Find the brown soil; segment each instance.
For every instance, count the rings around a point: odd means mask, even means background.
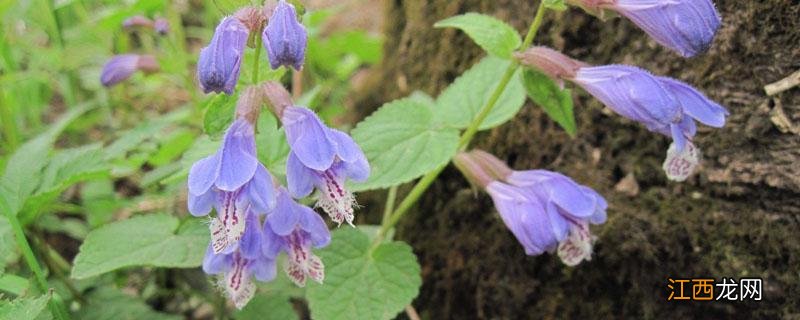
[[[800,2],[789,0],[766,0],[762,1],[716,0],[725,22],[708,54],[686,60],[658,46],[628,20],[618,19],[602,22],[575,9],[549,16],[537,41],[596,64],[628,63],[690,82],[731,110],[729,122],[723,130],[701,128],[695,141],[705,158],[700,173],[681,184],[667,182],[660,168],[669,140],[603,110],[603,105],[579,91],[576,102],[579,136],[571,139],[536,106],[528,104],[514,121],[478,136],[475,145],[503,157],[516,169],[543,168],[559,171],[599,190],[610,202],[608,223],[593,229],[599,237],[593,260],[574,268],[566,267],[552,255],[528,257],[494,212],[490,199],[484,194],[475,195],[458,172],[449,167],[400,227],[397,238],[411,242],[423,268],[424,286],[414,305],[425,319],[458,318],[653,318],[657,317],[752,318],[800,318],[800,287],[798,283],[800,248],[800,87],[768,98],[762,86],[780,80],[800,68]],[[536,0],[454,0],[450,1],[386,0],[386,58],[355,99],[363,117],[386,101],[418,89],[434,95],[483,55],[461,32],[431,28],[435,21],[469,11],[492,14],[523,30],[533,17]],[[765,298],[759,302],[667,302],[667,285],[669,278],[763,277]],[[378,220],[382,206],[369,200],[384,194],[364,195],[366,216]],[[634,176],[639,191],[634,196],[630,188],[614,187],[629,174]]]

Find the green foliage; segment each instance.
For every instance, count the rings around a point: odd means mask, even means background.
[[[372,249],[367,235],[355,229],[339,229],[334,234],[332,243],[319,253],[326,266],[326,277],[324,285],[314,284],[309,285],[306,296],[308,300],[312,318],[321,320],[328,319],[392,319],[408,305],[418,293],[421,284],[420,267],[412,250],[407,244],[400,242],[383,243]]]
[[[421,99],[410,99],[406,98],[386,104],[359,124],[352,132],[353,138],[363,150],[369,161],[371,168],[370,178],[366,183],[354,185],[355,189],[362,190],[384,188],[407,182],[447,163],[456,153],[459,133],[457,129],[444,126],[438,122],[432,105]]]
[[[493,57],[487,57],[465,72],[440,94],[436,101],[436,106],[434,110],[437,120],[449,126],[464,129],[477,117],[479,112],[487,103],[508,66],[511,62]],[[500,125],[513,117],[523,105],[525,100],[525,90],[518,80],[519,74],[517,73],[502,94],[490,114],[478,128],[484,130]]]
[[[563,89],[546,75],[538,71],[525,69],[523,73],[522,82],[529,96],[534,102],[542,107],[549,117],[558,123],[570,136],[575,137],[577,132],[577,128],[573,112],[573,101],[570,89]]]
[[[204,127],[205,133],[215,139],[221,138],[227,128],[233,121],[234,113],[236,105],[237,96],[231,96],[224,94],[219,94],[210,98],[205,106],[204,123]]]
[[[79,254],[75,258],[71,277],[77,279],[84,279],[125,267],[136,266],[147,266],[181,268],[196,267],[200,265],[209,240],[207,227],[198,219],[187,220],[182,226],[177,218],[164,214],[152,214],[139,216],[105,226],[91,232],[81,246]]]
[[[300,318],[293,307],[289,296],[282,294],[274,294],[263,293],[257,295],[241,310],[234,314],[234,319],[239,320],[295,320]]]
[[[543,2],[544,7],[558,11],[563,11],[567,9],[569,9],[568,8],[564,0],[542,0]]]
[[[476,13],[467,13],[467,14],[451,17],[437,22],[433,27],[442,28],[449,27],[461,29],[481,47],[490,54],[505,59],[510,59],[513,52],[520,47],[522,41],[518,33],[514,28],[502,21],[490,16]]]
[[[50,299],[50,295],[43,295],[36,298],[23,298],[12,301],[4,301],[0,300],[0,319],[29,320],[39,319],[47,304]]]
[[[157,320],[176,320],[183,319],[183,317],[174,315],[168,315],[153,310],[141,300],[109,287],[101,287],[91,293],[87,298],[88,303],[80,309],[74,318],[86,320],[136,320],[140,319]]]

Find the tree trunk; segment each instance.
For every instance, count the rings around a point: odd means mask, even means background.
[[[762,88],[800,69],[800,3],[790,0],[766,0],[762,1],[716,0],[724,22],[709,52],[688,60],[658,46],[628,20],[618,18],[603,22],[576,9],[549,15],[536,41],[593,64],[626,63],[691,83],[732,112],[724,129],[700,128],[695,143],[703,152],[703,168],[685,183],[668,183],[661,167],[670,140],[605,110],[602,104],[576,89],[576,114],[580,134],[573,140],[537,107],[529,102],[512,122],[480,134],[473,145],[496,154],[516,169],[543,168],[558,171],[598,190],[610,202],[608,223],[592,229],[598,238],[593,259],[574,268],[566,267],[552,254],[529,258],[499,218],[486,194],[475,195],[457,171],[449,167],[400,226],[397,237],[412,243],[422,265],[424,285],[414,304],[425,319],[464,318],[620,318],[665,316],[686,317],[780,317],[800,314],[800,291],[797,266],[800,262],[800,93],[797,87],[769,98]],[[435,95],[484,54],[460,31],[431,27],[438,20],[470,11],[494,15],[523,32],[531,21],[538,2],[527,0],[454,0],[444,1],[386,0],[386,56],[382,66],[373,73],[356,105],[367,106],[359,114],[366,116],[384,102],[420,90]],[[764,278],[762,302],[668,302],[668,278]],[[381,205],[367,207],[377,217]]]

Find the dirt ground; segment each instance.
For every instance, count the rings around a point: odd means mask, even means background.
[[[473,193],[458,172],[449,167],[399,229],[397,237],[411,243],[422,264],[424,285],[414,305],[424,318],[436,319],[615,318],[695,317],[714,318],[800,318],[800,232],[800,87],[767,97],[763,87],[800,70],[800,2],[789,0],[766,0],[762,1],[716,0],[724,23],[709,53],[688,60],[658,46],[628,20],[618,19],[602,22],[575,9],[549,16],[536,42],[553,47],[594,64],[622,63],[631,64],[692,83],[732,112],[725,129],[700,128],[695,142],[704,154],[700,172],[682,184],[668,182],[660,167],[670,141],[606,111],[601,104],[577,89],[576,110],[579,136],[572,140],[537,107],[529,103],[513,122],[479,135],[474,146],[494,152],[516,169],[541,168],[560,171],[598,190],[610,203],[608,223],[592,229],[599,236],[593,260],[574,268],[566,267],[552,255],[528,257],[495,213],[488,195]],[[353,101],[361,116],[366,116],[384,102],[420,90],[434,95],[482,56],[478,47],[459,31],[432,29],[434,21],[470,11],[492,14],[524,30],[533,17],[536,0],[456,0],[450,1],[384,0],[385,62],[372,70]],[[764,299],[758,302],[667,302],[669,278],[764,278]],[[367,221],[379,220],[382,193],[362,194]]]

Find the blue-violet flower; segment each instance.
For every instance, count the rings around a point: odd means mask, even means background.
[[[239,78],[241,64],[248,39],[249,31],[241,21],[234,17],[225,17],[217,27],[209,45],[201,50],[197,66],[197,72],[200,84],[204,93],[215,92],[223,92],[229,95],[232,94]]]
[[[262,36],[263,44],[267,51],[272,69],[276,69],[282,66],[293,66],[297,71],[301,69],[304,62],[307,43],[307,33],[305,27],[298,21],[296,12],[294,6],[282,0],[280,0],[272,15],[269,19]]]
[[[284,188],[279,188],[277,198],[277,204],[275,208],[268,216],[263,228],[263,251],[265,256],[274,260],[281,251],[288,253],[288,260],[284,268],[285,272],[295,284],[301,287],[305,285],[308,277],[321,284],[324,279],[324,266],[321,260],[311,252],[311,247],[320,248],[327,246],[331,239],[330,233],[322,218],[310,208],[296,203]]]
[[[103,86],[110,87],[126,80],[132,76],[135,72],[140,70],[147,73],[158,72],[159,66],[154,56],[150,55],[124,54],[112,57],[104,66],[101,75],[101,82]]]
[[[319,191],[317,206],[323,208],[333,221],[339,224],[345,221],[352,225],[354,208],[357,204],[353,195],[345,186],[345,179],[350,179],[357,182],[365,181],[369,176],[370,168],[364,153],[351,137],[340,131],[325,126],[316,114],[307,108],[288,106],[283,111],[281,118],[291,150],[287,162],[287,180],[288,188],[294,198],[301,198],[309,195],[316,187]]]

